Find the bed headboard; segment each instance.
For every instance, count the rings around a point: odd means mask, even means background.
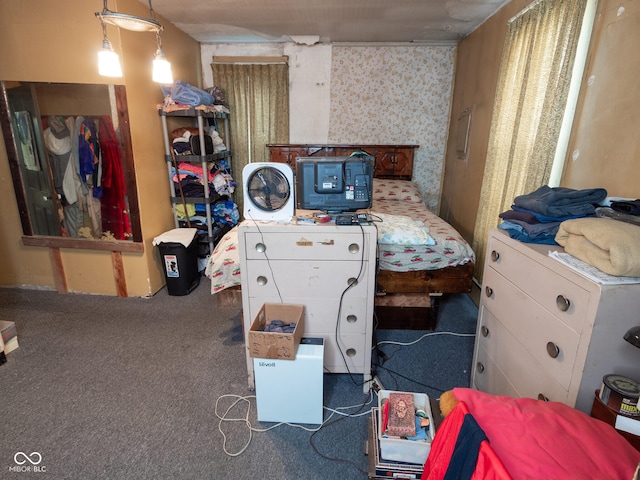
[[[363,151],[373,156],[375,160],[374,177],[379,178],[392,178],[404,180],[412,180],[414,153],[419,145],[356,145],[302,144],[269,144],[270,156],[270,161],[288,163],[295,171],[295,162],[298,157],[323,156],[349,156],[355,151]]]

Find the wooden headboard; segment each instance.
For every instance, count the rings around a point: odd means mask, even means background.
[[[379,178],[392,178],[406,180],[412,180],[412,175],[415,150],[419,145],[340,145],[318,144],[271,144],[266,146],[270,149],[270,161],[276,162],[287,163],[295,170],[295,162],[298,157],[325,156],[349,156],[355,151],[363,151],[375,158],[374,177]]]

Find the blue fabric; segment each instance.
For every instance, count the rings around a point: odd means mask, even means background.
[[[517,212],[528,213],[534,216],[538,221],[542,223],[549,222],[554,222],[559,221],[561,222],[566,220],[578,218],[582,218],[586,216],[592,216],[580,214],[581,215],[567,215],[558,217],[548,216],[542,214],[537,212],[519,207],[515,205],[512,205],[512,209]]]
[[[164,86],[160,86],[165,96],[170,95],[173,101],[186,105],[192,106],[194,107],[200,105],[212,105],[214,101],[214,97],[207,92],[182,81],[176,81],[171,87],[170,89]]]
[[[477,423],[474,417],[470,414],[466,414],[458,434],[451,459],[444,476],[444,480],[455,480],[470,479],[474,473],[481,443],[488,439],[485,433]]]
[[[497,226],[498,228],[506,231],[510,237],[524,243],[552,245],[558,245],[555,239],[555,234],[542,234],[535,236],[529,235],[521,226],[510,222],[506,221]]]
[[[420,440],[425,440],[428,438],[427,433],[427,428],[429,427],[422,427],[421,424],[421,419],[418,415],[414,416],[415,420],[416,435],[414,436],[407,437],[407,440],[413,440],[411,441]]]
[[[570,215],[593,215],[595,212],[595,206],[603,201],[607,195],[607,191],[602,188],[598,188],[578,190],[564,187],[551,187],[544,185],[532,193],[518,196],[513,200],[516,206],[537,212],[550,217],[560,217]]]

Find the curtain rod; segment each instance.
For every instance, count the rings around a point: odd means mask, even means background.
[[[212,64],[288,64],[288,56],[212,56]]]

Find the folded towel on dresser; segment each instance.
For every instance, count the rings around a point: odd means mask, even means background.
[[[607,218],[580,218],[565,221],[561,223],[555,239],[558,244],[564,247],[565,251],[573,256],[590,264],[610,275],[640,277],[640,226],[627,223]]]

